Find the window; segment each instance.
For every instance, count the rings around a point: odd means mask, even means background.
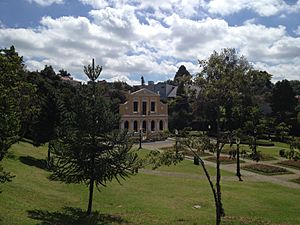
[[[124,123],[124,129],[127,129],[128,131],[129,127],[129,123],[130,122],[126,121]]]
[[[151,102],[151,112],[155,112],[155,102]]]
[[[133,126],[135,132],[138,132],[138,122],[136,121],[134,121]]]
[[[151,131],[155,131],[155,121],[152,120],[151,123]]]
[[[142,115],[147,115],[147,102],[142,102]]]
[[[164,129],[163,125],[163,121],[161,120],[160,119],[159,125],[159,129],[162,131]]]
[[[146,121],[143,121],[142,125],[143,131],[144,132],[148,131],[147,130],[147,125]]]
[[[133,103],[133,112],[138,112],[138,103],[139,102],[135,101]]]

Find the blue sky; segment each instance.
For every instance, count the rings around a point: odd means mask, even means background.
[[[131,84],[139,83],[141,74],[148,80],[160,81],[172,79],[180,65],[185,65],[192,74],[199,72],[198,59],[206,59],[214,50],[218,51],[228,47],[235,48],[251,62],[254,68],[267,71],[273,75],[273,81],[284,79],[300,79],[300,0],[214,0],[210,1],[202,0],[107,0],[0,0],[0,47],[4,48],[14,44],[19,53],[24,56],[24,60],[29,70],[40,70],[46,65],[52,65],[56,71],[63,68],[70,72],[76,79],[86,80],[83,70],[83,66],[91,62],[91,58],[95,58],[97,63],[103,66],[103,71],[100,79],[106,79],[110,81],[119,80],[125,81]]]

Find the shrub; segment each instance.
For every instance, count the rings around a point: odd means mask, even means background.
[[[194,165],[199,165],[200,164],[199,159],[198,157],[194,156]]]
[[[279,151],[279,155],[282,157],[285,157],[285,149],[280,149]]]
[[[167,131],[160,131],[162,132],[150,133],[147,135],[147,139],[150,141],[159,141],[164,140],[168,138],[169,134]]]

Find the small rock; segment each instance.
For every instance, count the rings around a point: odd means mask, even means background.
[[[200,205],[194,205],[193,208],[198,209],[202,208],[201,207]]]

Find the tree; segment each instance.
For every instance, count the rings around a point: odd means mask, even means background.
[[[85,67],[85,72],[91,80],[87,85],[83,86],[74,97],[72,105],[68,108],[62,103],[60,107],[64,113],[62,115],[62,124],[58,130],[58,135],[56,140],[52,142],[52,147],[51,151],[53,154],[54,164],[51,179],[56,180],[60,180],[67,183],[85,183],[89,188],[89,198],[87,214],[91,214],[92,210],[93,191],[95,186],[98,188],[115,179],[119,181],[119,177],[124,179],[130,175],[137,173],[140,164],[135,151],[131,150],[131,143],[128,139],[126,132],[113,131],[118,123],[118,116],[113,113],[109,104],[96,89],[95,81],[101,72],[102,68],[98,66],[95,69],[94,65]]]
[[[26,130],[24,124],[27,124],[31,117],[37,109],[29,102],[35,93],[35,87],[26,81],[26,73],[22,57],[20,57],[12,45],[9,49],[0,49],[0,161],[3,159],[11,145],[21,138],[24,130]],[[6,173],[0,164],[0,182],[3,183],[11,180],[12,176],[7,172]]]
[[[191,75],[184,65],[181,65],[175,75],[174,79],[174,83],[178,85],[179,84],[181,83],[183,79],[187,81],[187,80],[190,81],[192,77]]]
[[[290,159],[296,160],[300,160],[300,137],[296,137],[296,139],[294,136],[290,142],[290,150],[285,152],[285,156]]]
[[[229,133],[233,132],[231,127],[226,127],[226,122],[232,118],[232,106],[245,96],[241,94],[245,92],[241,87],[245,84],[249,84],[249,79],[248,75],[251,68],[248,62],[243,56],[239,57],[234,49],[224,49],[221,53],[214,52],[209,58],[208,60],[204,60],[198,61],[203,70],[198,75],[196,82],[201,84],[202,88],[196,103],[199,113],[204,113],[208,117],[205,119],[209,120],[214,130],[216,137],[216,141],[212,148],[216,154],[216,224],[221,224],[221,217],[225,215],[222,203],[221,194],[221,187],[220,183],[221,179],[220,164],[220,155],[223,147],[227,141],[227,137],[226,130],[229,129]]]
[[[283,122],[287,122],[287,120],[294,112],[297,101],[295,97],[295,93],[288,80],[281,80],[283,81],[278,81],[275,85],[272,95],[272,108],[273,112],[277,118],[277,123]]]
[[[169,126],[170,130],[178,129],[179,130],[183,130],[183,129],[188,127],[191,125],[192,117],[192,108],[190,102],[189,97],[185,95],[186,96],[179,96],[169,102]]]
[[[29,128],[29,133],[28,131],[27,137],[32,140],[34,145],[37,146],[45,144],[54,139],[55,139],[55,130],[59,123],[59,110],[58,103],[62,101],[67,102],[67,99],[72,99],[72,95],[75,95],[76,88],[69,84],[61,81],[62,80],[57,80],[55,76],[46,76],[42,70],[41,72],[33,72],[29,73],[30,82],[36,85],[37,87],[38,100],[34,103],[40,108],[39,112],[35,114]],[[48,145],[48,151],[47,162],[49,169],[51,165],[50,145]]]
[[[72,75],[66,71],[67,70],[62,69],[58,71],[60,72],[56,75],[58,75],[62,77],[69,77]]]
[[[291,86],[292,87],[294,92],[296,95],[300,95],[300,80],[291,80],[289,81]]]

